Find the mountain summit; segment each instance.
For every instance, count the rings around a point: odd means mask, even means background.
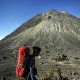
[[[52,66],[58,65],[56,66],[60,67],[65,73],[66,67],[65,68],[66,64],[68,68],[71,68],[74,70],[76,70],[75,65],[77,66],[77,69],[79,68],[80,65],[79,64],[78,61],[77,61],[71,58],[77,57],[79,60],[80,56],[79,57],[80,53],[80,18],[78,18],[64,11],[60,12],[55,11],[57,10],[52,10],[47,13],[42,13],[37,15],[26,22],[24,23],[18,28],[13,32],[7,36],[2,40],[0,42],[0,71],[1,77],[5,77],[10,78],[15,76],[15,69],[17,57],[17,52],[19,47],[24,45],[24,44],[31,47],[32,46],[37,46],[41,48],[41,54],[40,52],[41,59],[36,58],[36,65],[38,69],[39,76],[44,77],[42,76],[46,76],[43,74],[46,74],[50,67],[51,70]],[[61,62],[55,63],[53,57],[58,54],[63,55],[67,56],[67,57],[69,61],[66,60],[60,63]],[[70,70],[68,69],[67,72],[68,73],[70,73]],[[69,65],[67,64],[66,63],[66,62],[70,64]],[[69,75],[65,75],[68,77],[69,77]],[[53,61],[50,60],[52,60],[53,58]],[[73,57],[70,57],[71,56]]]

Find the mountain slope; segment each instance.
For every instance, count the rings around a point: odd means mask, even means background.
[[[13,32],[5,37],[4,39],[14,36],[20,33],[29,28],[33,27],[39,23],[44,19],[44,15],[43,17],[44,14],[42,13],[40,14],[39,14],[35,16],[26,22],[24,23]]]
[[[28,46],[37,46],[41,48],[41,54],[40,54],[42,58],[39,60],[37,57],[36,60],[36,65],[38,69],[38,72],[40,76],[44,76],[49,67],[55,66],[55,64],[54,64],[48,60],[51,56],[54,57],[54,55],[58,53],[60,54],[64,54],[68,56],[72,56],[71,55],[75,56],[79,56],[80,50],[80,19],[76,17],[71,15],[71,14],[60,12],[53,10],[49,11],[51,12],[45,13],[38,15],[27,22],[25,23],[16,30],[1,41],[0,42],[0,60],[1,64],[0,67],[0,71],[1,77],[7,76],[9,79],[11,74],[11,77],[14,77],[15,75],[15,69],[17,57],[17,52],[19,47],[25,44]],[[42,65],[38,64],[41,63],[42,63]],[[61,66],[60,64],[59,66]],[[9,68],[9,72],[8,70]],[[28,26],[29,25],[31,26]],[[45,59],[46,58],[48,59]],[[5,66],[7,67],[4,67]]]

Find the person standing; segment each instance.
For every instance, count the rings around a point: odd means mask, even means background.
[[[35,46],[31,47],[31,48],[24,45],[25,46],[20,47],[18,53],[18,60],[16,68],[16,73],[19,77],[21,80],[36,80],[35,76],[35,72],[37,75],[37,69],[35,67],[35,57],[38,56],[41,50],[39,47],[33,47]]]
[[[31,80],[37,80],[35,77],[36,73],[37,75],[37,70],[35,66],[35,57],[38,56],[41,50],[39,47],[32,47],[33,49],[33,53],[34,54],[30,55],[29,59],[30,59],[29,63],[30,61],[30,74]]]

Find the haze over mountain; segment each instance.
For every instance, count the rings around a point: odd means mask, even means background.
[[[58,53],[59,54],[64,54],[70,59],[70,56],[74,56],[80,58],[80,18],[74,16],[64,11],[60,12],[55,11],[57,10],[52,10],[47,13],[42,13],[35,16],[26,22],[22,24],[22,25],[9,35],[7,35],[4,39],[0,41],[0,73],[1,74],[0,77],[7,77],[7,79],[16,77],[15,76],[15,69],[17,57],[17,52],[19,47],[24,45],[24,44],[31,47],[32,46],[37,46],[41,48],[41,54],[40,52],[41,58],[41,59],[36,58],[36,65],[38,69],[39,76],[43,77],[52,66],[55,66],[56,63],[51,62],[49,59]],[[66,68],[64,64],[63,66],[63,63],[58,65],[58,63],[57,62],[58,68],[59,66],[62,70],[64,67],[64,71]],[[79,67],[80,69],[80,65],[76,60],[76,64],[74,60],[73,63],[76,67],[77,66],[77,71]],[[69,67],[75,70],[76,68],[68,65],[66,66]],[[67,74],[69,71],[71,70],[67,70]],[[69,77],[69,75],[65,75],[68,77]],[[68,62],[72,63],[70,61]],[[41,63],[43,64],[40,64]]]

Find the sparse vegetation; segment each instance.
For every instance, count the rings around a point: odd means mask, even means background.
[[[54,68],[50,70],[50,71],[46,76],[44,80],[62,80],[61,72],[59,68]]]

